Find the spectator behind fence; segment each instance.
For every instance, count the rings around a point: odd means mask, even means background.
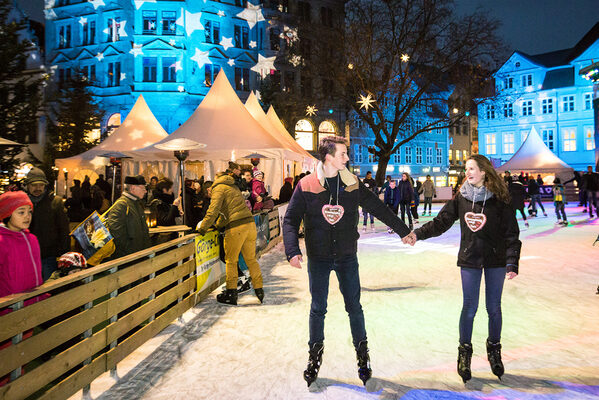
[[[30,225],[30,230],[38,239],[41,251],[42,267],[42,277],[46,281],[57,268],[57,258],[66,252],[70,250],[69,227],[69,222],[64,207],[62,198],[56,197],[53,192],[48,190],[48,182],[44,173],[40,168],[32,168],[24,181],[29,198],[34,206],[33,213],[33,218]]]
[[[124,192],[107,213],[105,223],[113,237],[116,249],[111,258],[115,259],[144,249],[150,247],[150,241],[149,230],[145,219],[144,208],[142,200],[146,192],[146,182],[143,176],[139,175],[137,176],[126,176],[124,183],[125,183]]]
[[[224,244],[226,268],[226,291],[216,296],[219,303],[237,305],[238,262],[240,251],[249,269],[255,294],[262,304],[264,295],[262,274],[256,258],[256,247],[257,231],[253,216],[247,207],[239,189],[233,178],[225,173],[219,173],[212,187],[210,205],[204,218],[197,228],[199,235],[205,235],[208,229],[220,218],[219,225],[223,224],[225,228]]]
[[[180,214],[178,206],[179,206],[181,199],[179,196],[176,200],[173,192],[173,181],[167,178],[162,178],[157,183],[155,187],[155,192],[153,200],[149,204],[150,208],[156,213],[157,225],[160,226],[171,226],[176,225],[175,217],[176,219]]]
[[[285,178],[284,183],[280,190],[278,202],[279,204],[288,202],[290,200],[293,193],[293,189],[292,184],[293,178],[289,177]]]
[[[253,205],[253,211],[256,212],[261,211],[264,207],[264,201],[267,194],[263,180],[264,176],[263,172],[256,170],[253,173],[254,180],[253,178],[252,184],[251,197]]]
[[[106,181],[103,174],[99,174],[99,176],[95,183],[95,185],[99,187],[104,193],[104,195],[106,199],[110,199],[111,198],[112,188],[109,182]]]

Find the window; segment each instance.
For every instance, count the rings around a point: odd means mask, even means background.
[[[205,79],[204,84],[209,87],[211,87],[217,75],[220,70],[220,66],[216,64],[205,64],[204,69],[205,67]]]
[[[240,7],[244,7],[243,0],[235,0],[234,2],[236,6]]]
[[[275,51],[279,51],[280,49],[280,30],[276,28],[270,28],[269,33],[270,49]],[[303,43],[303,41],[299,44]]]
[[[314,148],[314,128],[308,120],[302,119],[297,122],[295,126],[295,139],[300,146],[307,150],[312,151]],[[360,157],[362,157],[362,153],[363,152],[359,151]]]
[[[563,151],[565,152],[576,151],[576,128],[565,128],[562,130],[563,144]]]
[[[487,105],[486,108],[486,115],[487,119],[494,119],[495,117],[495,106],[493,105]]]
[[[426,164],[431,165],[433,162],[433,149],[432,147],[428,147],[427,149],[426,147]]]
[[[494,134],[487,134],[485,135],[486,139],[486,153],[489,154],[496,154],[496,135]]]
[[[58,48],[67,48],[71,47],[71,26],[69,25],[66,25],[59,27],[59,31],[58,38],[59,39]]]
[[[586,93],[588,94],[584,94],[584,110],[588,110],[592,109],[592,94],[590,93]]]
[[[206,21],[205,24],[205,28],[206,42],[208,43],[219,44],[220,42],[220,23],[218,22],[210,21]]]
[[[452,163],[453,165],[453,150],[450,149],[448,152],[448,159],[451,165]]]
[[[584,132],[585,150],[594,150],[595,148],[594,133],[592,125],[587,127],[584,127]]]
[[[416,164],[422,164],[422,148],[420,147],[416,147],[416,152],[415,150],[416,158]]]
[[[542,102],[542,114],[552,114],[553,112],[553,99],[547,98],[549,99],[543,99]]]
[[[465,163],[468,158],[468,152],[467,150],[463,150],[463,158],[462,158],[464,161]]]
[[[107,86],[110,87],[119,86],[120,84],[121,68],[121,63],[119,62],[111,62],[113,63],[108,63],[108,82]]]
[[[522,115],[524,116],[528,116],[532,115],[532,100],[527,100],[522,102]]]
[[[407,164],[411,164],[412,162],[412,148],[410,147],[406,147],[405,150],[405,163]]]
[[[143,82],[156,82],[157,78],[156,76],[157,70],[157,57],[143,57]]]
[[[513,104],[511,103],[505,103],[503,109],[504,107],[504,116],[505,118],[509,118],[513,117]]]
[[[460,157],[460,150],[455,150],[455,160],[457,164],[461,164]]]
[[[110,42],[115,42],[119,40],[120,38],[119,32],[120,26],[120,17],[115,17],[117,18],[109,18],[107,21],[107,30],[108,34],[107,41]]]
[[[177,61],[175,57],[162,57],[162,72],[163,76],[162,78],[163,82],[176,82],[176,63]]]
[[[400,164],[401,162],[401,148],[398,148],[392,155],[392,162],[395,164]]]
[[[309,3],[305,1],[298,1],[297,5],[298,7],[298,14],[300,21],[305,22],[310,22],[310,18],[311,8],[310,3]]]
[[[362,145],[354,145],[354,153],[353,155],[354,163],[358,164],[363,162]]]
[[[507,77],[505,78],[504,79],[504,88],[507,89],[512,89],[513,87],[513,77]]]
[[[249,31],[248,27],[244,27],[236,25],[235,24],[234,31],[234,44],[236,48],[250,49],[249,48]]]
[[[249,69],[245,68],[237,68],[236,66],[235,71],[235,80],[236,90],[241,91],[249,91]]]
[[[532,74],[526,74],[522,76],[522,85],[523,87],[527,87],[532,86]]]
[[[96,22],[94,21],[88,21],[90,22],[85,22],[82,26],[82,45],[94,44],[95,42]]]
[[[436,164],[442,164],[443,162],[443,152],[441,148],[437,148],[436,151]]]
[[[569,95],[571,96],[563,96],[562,99],[562,111],[565,112],[570,112],[575,110],[575,104],[574,95]]]
[[[554,133],[553,129],[545,129],[541,131],[543,141],[548,148],[552,151],[556,150],[555,149],[554,140]]]
[[[504,133],[503,138],[503,153],[506,154],[513,154],[515,146],[514,147],[515,137],[514,133]]]
[[[368,150],[367,157],[367,162],[370,163],[374,163],[374,154],[369,151]]]
[[[142,11],[142,20],[143,34],[149,34],[153,35],[156,34],[157,16],[157,11]]]
[[[70,80],[71,78],[71,69],[69,68],[59,68],[58,71],[57,77],[57,81],[59,85],[64,83]]]
[[[176,11],[162,11],[162,35],[176,35]]]
[[[333,27],[333,10],[327,7],[321,7],[321,22],[323,26],[329,27]]]
[[[96,79],[96,65],[90,65],[86,66],[83,66],[82,69],[83,76],[90,82],[94,82]]]

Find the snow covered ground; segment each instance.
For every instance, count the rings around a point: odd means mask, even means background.
[[[347,317],[334,273],[332,277],[326,325],[323,364],[317,381],[308,389],[301,375],[307,360],[309,296],[306,268],[297,270],[288,266],[280,244],[260,260],[265,280],[265,304],[260,305],[253,292],[241,295],[238,307],[218,305],[213,294],[119,364],[116,378],[106,373],[93,382],[90,394],[94,399],[387,399],[599,399],[599,295],[595,294],[599,280],[599,244],[592,246],[599,233],[599,219],[589,221],[582,209],[569,205],[566,210],[572,224],[567,227],[556,226],[552,203],[545,203],[549,216],[533,218],[527,230],[520,221],[523,246],[519,276],[505,285],[503,300],[503,356],[506,372],[501,382],[490,371],[484,347],[487,321],[483,294],[475,322],[474,337],[473,379],[464,386],[456,371],[459,314],[461,307],[459,268],[455,265],[460,231],[456,225],[443,236],[418,243],[413,248],[402,244],[398,236],[387,234],[385,227],[377,221],[375,233],[362,234],[359,247],[362,300],[366,320],[373,375],[366,388],[359,382]],[[436,204],[433,215],[441,208]],[[424,216],[421,223],[432,219]],[[73,399],[82,398],[80,391]]]

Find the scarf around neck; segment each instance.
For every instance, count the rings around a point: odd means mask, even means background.
[[[480,201],[485,201],[492,197],[493,193],[488,190],[484,185],[479,188],[475,187],[466,181],[461,187],[460,190],[461,195],[468,200],[473,202]]]

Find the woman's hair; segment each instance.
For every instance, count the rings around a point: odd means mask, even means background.
[[[490,191],[501,201],[507,204],[510,204],[510,196],[506,185],[502,177],[498,175],[491,163],[486,157],[480,154],[472,154],[468,159],[476,162],[481,171],[485,172],[484,185]]]

